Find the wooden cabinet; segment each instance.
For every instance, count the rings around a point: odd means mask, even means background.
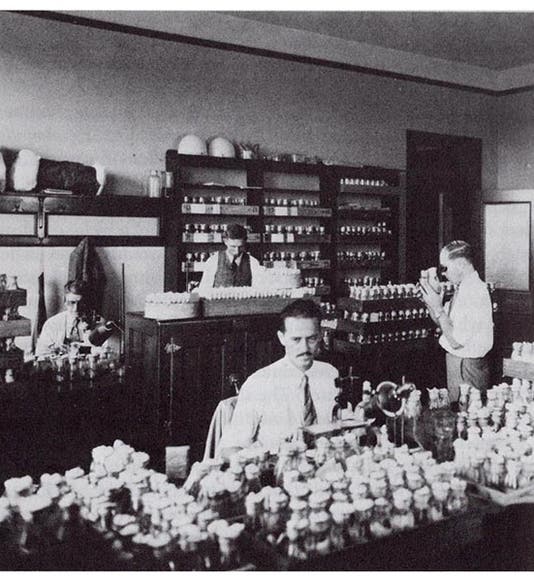
[[[256,370],[274,361],[284,354],[276,335],[278,316],[264,315],[212,318],[202,320],[160,321],[145,319],[140,313],[128,313],[126,319],[126,350],[129,366],[133,369],[130,377],[134,383],[133,419],[140,431],[135,442],[142,442],[149,451],[157,444],[191,444],[194,458],[201,454],[212,415],[219,401],[232,395],[232,388],[228,379],[231,374],[237,374],[241,382]]]

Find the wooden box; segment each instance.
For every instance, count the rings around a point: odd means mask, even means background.
[[[23,317],[19,317],[19,318],[6,321],[0,321],[0,338],[14,337],[31,335],[31,320]]]
[[[523,379],[530,380],[534,380],[534,363],[527,362],[505,358],[503,361],[503,376],[506,377]]]
[[[218,299],[216,300],[202,299],[202,307],[204,317],[211,317],[237,315],[245,315],[260,314],[279,313],[289,304],[296,299],[291,297],[262,297],[264,298],[232,299]]]
[[[14,290],[6,290],[0,291],[0,308],[9,307],[17,307],[26,305],[26,301],[27,293],[25,289],[18,289]]]

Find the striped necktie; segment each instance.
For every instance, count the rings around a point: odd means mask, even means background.
[[[68,337],[69,341],[80,341],[81,339],[78,327],[79,322],[80,322],[79,318],[74,318]]]
[[[317,417],[315,407],[311,396],[308,377],[305,373],[302,379],[301,384],[304,394],[303,426],[308,426],[317,423]]]

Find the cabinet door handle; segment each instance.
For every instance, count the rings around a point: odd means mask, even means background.
[[[171,341],[165,345],[165,352],[168,354],[173,354],[179,351],[182,347],[174,342],[174,338],[171,338]]]

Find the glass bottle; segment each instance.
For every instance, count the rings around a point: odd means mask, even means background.
[[[453,476],[450,483],[450,493],[448,497],[446,506],[448,514],[451,514],[465,511],[468,506],[468,501],[466,493],[466,482]]]
[[[375,538],[385,537],[391,533],[391,524],[390,520],[391,512],[391,505],[387,499],[383,497],[375,499],[373,517],[370,526],[370,533]]]
[[[393,492],[392,496],[393,500],[393,510],[391,518],[391,526],[393,531],[400,531],[413,528],[415,524],[415,519],[411,510],[412,496],[411,492],[405,488],[400,488]]]
[[[364,498],[353,499],[354,520],[349,528],[349,533],[352,543],[361,543],[367,541],[370,536],[370,524],[373,512],[374,503],[372,499]]]
[[[161,195],[161,177],[158,170],[151,170],[148,180],[148,191],[149,197],[154,198],[159,198]]]
[[[432,497],[430,501],[430,509],[429,513],[430,521],[438,521],[444,518],[447,512],[446,503],[450,486],[448,482],[440,481],[434,481],[431,485]]]

